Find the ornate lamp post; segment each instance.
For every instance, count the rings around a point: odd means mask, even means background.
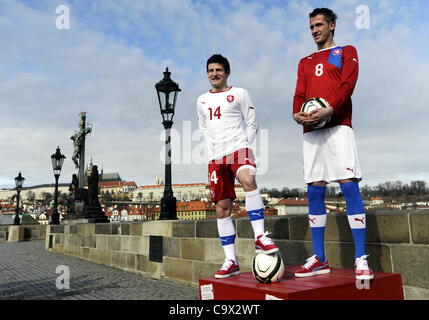
[[[57,146],[56,153],[52,154],[51,157],[52,165],[54,173],[55,179],[55,186],[54,203],[54,207],[52,212],[52,216],[50,224],[52,225],[56,225],[60,224],[59,218],[58,207],[58,181],[63,164],[65,157],[65,156],[60,153],[60,148],[58,147]]]
[[[171,74],[166,67],[163,79],[156,84],[155,87],[157,92],[160,110],[163,120],[162,122],[166,132],[165,165],[165,187],[163,196],[161,200],[161,211],[159,219],[162,220],[173,220],[177,219],[176,210],[176,199],[173,195],[171,176],[171,140],[170,133],[173,123],[173,119],[177,95],[177,93],[181,91],[177,83],[171,80],[170,76]]]
[[[17,203],[14,221],[14,225],[20,225],[19,210],[19,205],[20,193],[22,189],[23,184],[25,179],[24,176],[23,178],[20,171],[17,177],[15,177],[15,182],[17,193]]]

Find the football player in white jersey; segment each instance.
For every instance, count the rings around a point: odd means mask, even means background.
[[[242,185],[245,192],[245,203],[246,211],[250,218],[255,238],[255,251],[267,254],[278,252],[278,248],[268,236],[268,232],[264,232],[264,207],[261,195],[256,183],[255,177],[256,167],[250,144],[255,140],[258,128],[255,109],[247,90],[226,85],[230,71],[230,66],[228,60],[219,54],[215,54],[208,59],[206,66],[209,81],[212,87],[210,91],[201,95],[197,101],[197,109],[200,132],[205,137],[208,148],[209,163],[208,174],[211,197],[216,209],[218,233],[226,256],[225,262],[215,276],[217,278],[225,278],[239,274],[239,266],[236,255],[235,246],[236,231],[231,216],[233,201],[236,197],[234,189],[234,180],[236,177]],[[243,124],[247,126],[243,130]]]

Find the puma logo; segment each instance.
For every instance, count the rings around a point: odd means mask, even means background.
[[[354,168],[346,168],[346,170],[351,171],[353,174],[354,172]]]
[[[354,221],[359,221],[363,224],[364,224],[364,220],[365,218],[360,219],[358,218],[354,218]]]
[[[307,218],[312,222],[310,223],[315,224],[314,219],[315,221],[316,217],[312,218]]]

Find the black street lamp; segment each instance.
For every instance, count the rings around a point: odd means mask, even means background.
[[[20,225],[19,210],[19,205],[20,193],[22,189],[23,184],[25,179],[24,176],[23,178],[20,171],[17,177],[15,177],[15,182],[17,193],[17,203],[14,221],[14,225]]]
[[[52,225],[56,225],[60,224],[59,218],[58,207],[58,181],[63,164],[65,157],[65,156],[60,153],[60,148],[58,147],[57,146],[56,153],[51,155],[52,166],[53,168],[55,179],[55,186],[54,203],[54,207],[52,213],[51,221],[50,224]]]
[[[162,122],[166,132],[165,165],[165,187],[163,196],[161,200],[161,211],[159,220],[177,220],[176,207],[176,199],[173,195],[171,173],[171,140],[170,133],[173,123],[173,119],[176,102],[177,93],[181,91],[177,83],[171,80],[170,76],[171,74],[166,67],[163,79],[156,84],[155,87],[157,92],[160,110],[163,120]]]

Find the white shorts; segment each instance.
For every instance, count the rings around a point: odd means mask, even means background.
[[[315,130],[304,134],[303,147],[304,179],[306,184],[318,181],[334,182],[339,180],[355,178],[361,180],[361,170],[358,158],[357,150],[355,142],[353,129],[348,126],[341,125],[336,127]]]

